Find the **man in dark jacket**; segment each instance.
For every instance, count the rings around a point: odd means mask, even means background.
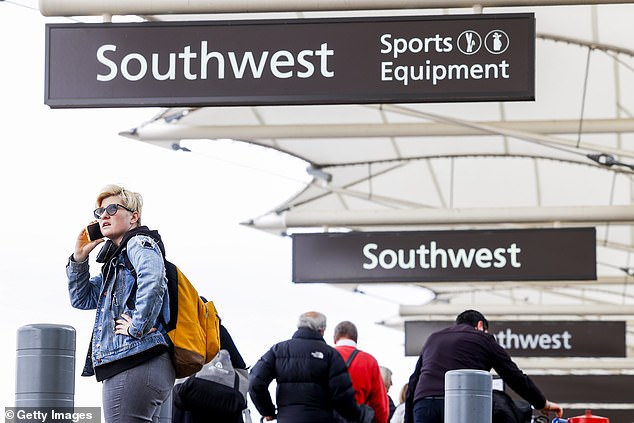
[[[563,410],[558,404],[548,401],[532,380],[517,367],[505,349],[498,344],[493,336],[488,333],[488,322],[482,314],[474,310],[466,310],[457,316],[455,325],[431,334],[425,343],[415,369],[409,380],[409,386],[406,402],[405,423],[444,423],[444,378],[447,371],[461,369],[472,369],[489,371],[493,368],[509,387],[526,400],[536,409],[547,415],[549,411],[555,412],[558,418],[562,416]]]
[[[312,311],[302,314],[297,325],[298,329],[289,340],[278,343],[262,356],[250,371],[249,393],[256,408],[267,422],[276,418],[279,423],[332,423],[336,421],[333,412],[335,410],[349,421],[360,421],[361,411],[356,402],[352,385],[344,360],[334,348],[326,344],[323,338],[326,326],[326,317],[321,313]],[[277,383],[277,412],[268,390],[269,385],[275,378]]]

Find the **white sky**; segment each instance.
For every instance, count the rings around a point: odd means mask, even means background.
[[[346,292],[326,285],[296,285],[291,282],[291,240],[243,227],[238,223],[269,211],[300,189],[306,179],[305,164],[273,152],[237,143],[212,143],[191,153],[176,152],[123,138],[117,132],[140,125],[160,109],[109,109],[53,110],[44,105],[44,23],[70,21],[45,19],[38,13],[36,0],[0,1],[0,181],[3,199],[0,205],[0,264],[4,272],[0,282],[0,309],[4,315],[0,399],[2,407],[15,406],[16,332],[23,325],[41,323],[73,325],[77,332],[76,375],[80,375],[95,313],[70,308],[64,269],[78,232],[90,221],[97,189],[108,183],[119,183],[145,196],[143,223],[162,232],[169,258],[180,266],[206,297],[213,300],[248,364],[252,365],[274,343],[291,337],[299,313],[314,309],[326,313],[330,325],[325,338],[332,345],[332,329],[341,319],[355,321],[360,331],[359,347],[375,355],[380,364],[393,369],[394,386],[389,393],[397,404],[399,391],[413,369],[416,358],[404,358],[403,333],[373,323],[397,314],[397,303]],[[76,376],[75,405],[89,407],[101,406],[101,385],[93,379]]]

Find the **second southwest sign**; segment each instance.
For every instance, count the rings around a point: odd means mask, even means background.
[[[490,321],[489,326],[489,332],[495,336],[498,343],[514,357],[626,357],[626,323],[622,321]],[[405,321],[405,352],[407,356],[417,356],[428,337],[435,332],[453,325],[452,321]]]
[[[566,228],[559,229],[455,231],[338,233],[298,234],[293,235],[293,282],[310,282],[350,283],[371,282],[415,282],[529,280],[596,280],[596,232],[594,228]]]

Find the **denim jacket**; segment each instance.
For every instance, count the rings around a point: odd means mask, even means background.
[[[163,316],[165,322],[169,319],[169,301],[167,297],[167,281],[163,256],[159,242],[147,235],[140,234],[131,237],[127,242],[127,255],[137,274],[137,288],[135,298],[129,298],[135,283],[135,277],[126,266],[124,256],[120,253],[107,258],[99,275],[90,278],[88,259],[82,262],[74,262],[71,257],[66,268],[70,298],[72,307],[85,310],[97,309],[92,335],[91,358],[93,367],[109,363],[147,350],[158,345],[168,345],[166,332],[158,317]],[[115,321],[124,313],[132,317],[132,322],[129,330],[130,336],[115,334]],[[158,329],[150,334],[151,328]]]

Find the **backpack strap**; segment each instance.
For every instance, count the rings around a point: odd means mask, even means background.
[[[135,304],[134,300],[136,297],[136,292],[138,287],[137,280],[137,273],[129,258],[127,254],[127,248],[124,248],[121,252],[124,260],[125,266],[129,272],[130,271],[134,278],[134,283],[131,290],[130,294],[126,302],[126,306],[131,310],[135,308]]]
[[[138,286],[137,281],[137,273],[128,256],[127,252],[127,248],[123,248],[121,251],[124,261],[126,269],[131,272],[134,278],[134,283],[130,292],[130,294],[126,302],[126,306],[132,311],[135,307],[135,299]],[[175,326],[176,317],[175,319],[176,312],[171,305],[171,300],[170,302],[170,322],[174,322],[173,328],[166,322],[164,317],[159,313],[159,321],[167,331],[172,330]],[[177,278],[176,271],[176,267],[166,260],[164,258],[165,270],[169,281],[169,277]],[[171,288],[168,282],[168,294],[170,299],[173,298],[177,299],[176,287]],[[174,275],[171,275],[170,272],[174,272]]]
[[[346,361],[346,366],[349,367],[356,356],[359,352],[359,350],[355,348],[352,352],[351,354]]]
[[[239,377],[238,373],[234,368],[234,390],[239,391]]]
[[[359,352],[361,350],[359,350],[355,348],[350,355],[346,361],[346,366],[349,368],[352,362]],[[361,405],[367,405],[367,400],[366,398],[366,402]]]

